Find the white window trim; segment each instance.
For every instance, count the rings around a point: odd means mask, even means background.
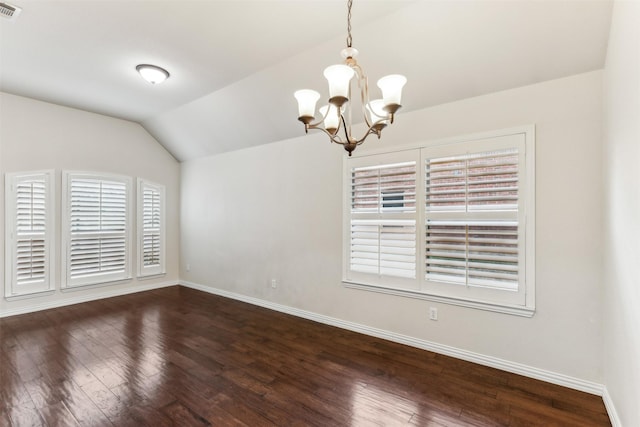
[[[166,212],[166,190],[164,185],[158,184],[138,177],[137,182],[137,273],[137,277],[141,278],[166,274],[166,222],[165,218]],[[159,192],[160,196],[160,262],[158,266],[144,267],[144,214],[144,191],[145,187],[149,187]]]
[[[43,170],[30,172],[9,173],[5,174],[5,298],[9,300],[53,292],[55,288],[55,246],[54,242],[55,236],[55,170]],[[22,180],[31,177],[44,177],[46,188],[45,204],[46,202],[45,245],[46,249],[45,264],[46,278],[42,283],[31,286],[20,285],[22,289],[18,289],[14,275],[14,268],[16,261],[16,225],[17,217],[16,213],[15,184]]]
[[[67,290],[98,285],[115,284],[122,283],[132,279],[131,270],[132,220],[133,199],[132,182],[132,178],[127,176],[95,172],[77,171],[62,171],[62,225],[61,232],[62,262],[62,282],[61,286],[62,290]],[[126,185],[127,193],[126,225],[125,236],[125,272],[117,275],[100,275],[93,278],[86,278],[75,281],[71,280],[69,269],[69,256],[71,236],[70,233],[70,201],[71,182],[73,178],[107,180],[121,182]]]
[[[535,312],[535,125],[524,126],[468,135],[402,146],[392,149],[371,150],[364,154],[354,154],[354,158],[426,148],[430,148],[518,134],[523,134],[525,138],[525,173],[521,176],[526,182],[521,186],[527,190],[521,195],[526,217],[522,219],[525,226],[525,243],[523,243],[524,259],[524,304],[484,300],[480,298],[472,299],[438,292],[419,286],[415,289],[410,289],[368,281],[367,282],[348,278],[350,234],[350,189],[346,181],[343,186],[343,283],[346,287],[426,300],[483,310],[527,317],[532,317]],[[418,277],[424,277],[423,270],[424,249],[421,240],[417,238],[418,250]],[[345,155],[343,165],[343,179],[348,180],[351,164]],[[417,230],[424,230],[424,212],[417,215]],[[416,193],[424,194],[424,180],[418,177]]]

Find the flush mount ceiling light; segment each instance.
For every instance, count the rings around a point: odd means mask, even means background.
[[[341,53],[346,65],[340,64],[330,66],[323,71],[329,85],[329,95],[328,104],[319,109],[321,118],[314,123],[315,107],[320,95],[317,91],[306,89],[297,91],[293,94],[298,101],[299,115],[298,119],[304,124],[306,133],[310,129],[317,129],[325,132],[332,142],[342,145],[350,157],[357,146],[363,143],[369,135],[374,134],[380,138],[382,129],[393,122],[395,114],[401,106],[401,91],[407,80],[404,76],[396,74],[383,77],[376,83],[382,92],[382,99],[369,100],[368,80],[355,58],[359,52],[352,46],[351,23],[351,16],[352,0],[348,0],[347,31],[347,46]],[[355,74],[359,91],[363,117],[368,129],[361,138],[352,137],[352,118],[351,81]],[[344,132],[344,138],[339,135],[341,128]]]
[[[169,72],[162,68],[154,65],[146,64],[141,64],[137,66],[136,65],[136,69],[143,78],[148,82],[152,84],[156,84],[161,83],[166,80],[170,76]]]

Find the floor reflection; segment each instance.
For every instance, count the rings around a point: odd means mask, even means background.
[[[0,319],[0,427],[62,425],[99,426],[188,425],[319,425],[323,426],[400,425],[527,425],[533,424],[594,426],[609,425],[602,399],[522,377],[252,306],[247,304],[176,286],[26,315]]]
[[[395,394],[386,391],[372,384],[357,382],[353,387],[351,395],[352,415],[351,426],[376,425],[406,425],[418,411],[418,407],[411,401]]]

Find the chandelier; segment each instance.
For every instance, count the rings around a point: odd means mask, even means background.
[[[358,50],[352,47],[351,22],[352,0],[348,0],[347,31],[347,47],[341,51],[341,55],[345,60],[345,64],[331,65],[324,70],[324,75],[328,82],[329,88],[329,95],[328,104],[319,109],[321,118],[315,122],[315,114],[316,104],[320,97],[319,93],[313,90],[307,89],[297,90],[294,95],[298,102],[299,120],[305,125],[305,134],[310,129],[317,129],[325,132],[333,143],[342,145],[350,157],[357,146],[363,143],[368,136],[374,134],[380,138],[382,130],[389,124],[393,123],[395,113],[401,108],[401,97],[402,89],[407,80],[404,76],[396,74],[385,76],[378,80],[377,85],[382,90],[382,99],[369,100],[368,80],[362,69],[355,59],[358,54]],[[352,136],[353,105],[352,94],[352,80],[354,76],[359,92],[363,118],[368,128],[364,134],[359,138]]]

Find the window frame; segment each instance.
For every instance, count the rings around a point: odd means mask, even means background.
[[[415,298],[526,317],[532,317],[535,312],[535,127],[530,125],[402,146],[393,149],[373,150],[366,153],[361,152],[351,158],[345,157],[343,163],[343,283],[345,287],[372,291]],[[465,150],[470,148],[477,152],[486,152],[495,148],[489,145],[494,141],[510,137],[521,138],[524,151],[519,171],[518,200],[518,225],[525,228],[517,234],[522,237],[518,243],[520,276],[517,294],[515,298],[512,291],[483,288],[476,288],[469,292],[458,292],[452,285],[435,283],[425,278],[426,242],[426,206],[425,161],[429,152],[456,155],[466,154]],[[419,158],[416,188],[416,215],[417,277],[415,286],[400,287],[385,278],[373,280],[361,277],[355,277],[349,272],[350,252],[350,217],[351,195],[350,178],[353,165],[367,161],[358,159],[374,159],[379,163],[384,161],[385,156],[393,156],[400,152],[417,152]]]
[[[150,181],[138,177],[137,182],[137,277],[144,278],[166,274],[166,186]],[[159,264],[145,267],[144,262],[144,239],[145,235],[144,220],[144,194],[145,188],[149,188],[159,193],[160,207],[160,221],[158,233],[160,242],[159,253]]]
[[[95,172],[73,171],[62,171],[62,224],[61,231],[62,261],[62,289],[66,290],[96,285],[103,285],[121,283],[132,279],[131,270],[132,220],[132,178],[128,176]],[[70,272],[71,255],[70,254],[72,237],[71,230],[71,186],[74,179],[94,180],[103,182],[117,182],[125,185],[126,193],[125,199],[126,203],[125,211],[125,229],[123,233],[125,241],[124,248],[124,268],[122,272],[106,273],[83,276],[79,278],[72,278]],[[86,234],[100,235],[100,231]]]
[[[56,221],[55,196],[55,170],[42,170],[40,171],[5,173],[5,180],[5,298],[9,300],[22,297],[31,296],[55,291],[55,225]],[[38,177],[44,178],[45,190],[45,230],[42,234],[45,249],[44,262],[45,278],[38,283],[19,284],[15,275],[16,271],[15,266],[17,262],[17,238],[18,232],[17,228],[18,216],[15,188],[19,182],[29,180]]]

